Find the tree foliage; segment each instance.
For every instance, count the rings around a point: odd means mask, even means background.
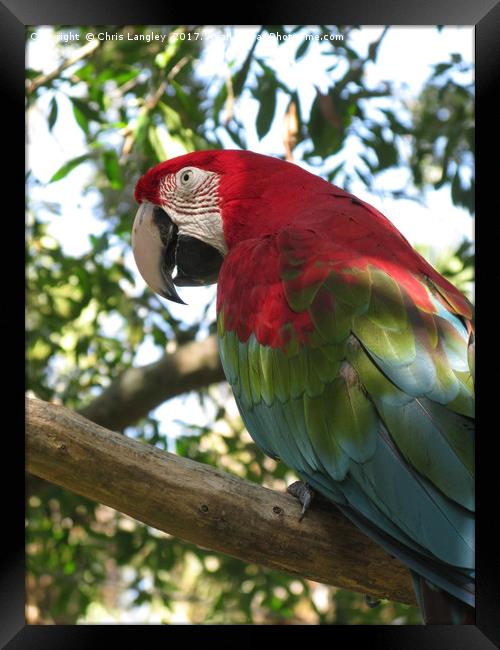
[[[44,74],[31,59],[27,74],[28,123],[35,112],[42,115],[47,129],[56,139],[59,127],[79,129],[83,143],[82,151],[53,171],[46,188],[70,181],[77,170],[87,170],[86,184],[74,187],[75,198],[93,196],[97,226],[82,254],[70,254],[50,230],[54,223],[75,218],[44,198],[39,178],[28,171],[27,304],[27,386],[35,395],[79,410],[92,401],[118,374],[135,363],[139,349],[146,343],[158,353],[214,331],[209,315],[214,289],[205,290],[205,304],[196,322],[184,322],[146,288],[137,288],[130,260],[130,231],[135,210],[132,192],[136,181],[149,167],[182,151],[215,148],[247,148],[252,137],[259,141],[280,131],[280,149],[267,152],[306,164],[315,172],[348,189],[359,180],[369,190],[422,201],[426,192],[448,187],[451,202],[473,212],[474,196],[472,162],[474,138],[473,89],[465,79],[468,65],[457,54],[436,63],[419,95],[409,101],[391,79],[372,87],[366,74],[376,63],[387,29],[361,53],[352,43],[359,28],[262,26],[244,55],[207,75],[200,72],[216,40],[231,36],[230,28],[177,27],[55,26],[54,33],[80,35],[79,43],[53,43],[61,62],[56,74]],[[116,512],[33,478],[29,484],[27,543],[28,622],[72,623],[81,620],[111,620],[125,609],[163,621],[221,622],[412,623],[421,621],[415,609],[391,602],[371,609],[360,595],[282,575],[189,545],[141,525]],[[203,428],[192,423],[188,410],[179,413],[180,436],[166,436],[155,413],[127,428],[124,433],[281,490],[296,477],[285,466],[265,457],[253,444],[231,404],[229,390],[224,384],[205,388],[196,395],[208,414]],[[330,81],[328,88],[314,88],[303,78],[292,87],[285,82],[273,58],[263,55],[260,43],[272,32],[296,37],[293,60],[306,62],[315,50]],[[466,241],[457,249],[430,260],[459,286],[470,290],[474,255]],[[383,190],[379,180],[390,169],[405,170],[404,184]],[[82,53],[86,32],[122,34],[123,39],[99,41]],[[343,40],[309,41],[304,34],[343,34]],[[153,32],[166,35],[165,41],[131,40]],[[275,42],[276,51],[285,46],[286,40]],[[63,64],[72,55],[77,60],[70,66]]]

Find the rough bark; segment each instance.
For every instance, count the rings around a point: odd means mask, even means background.
[[[174,455],[108,430],[63,407],[32,399],[27,401],[27,469],[31,473],[84,496],[112,507],[146,524],[203,547],[277,570],[371,595],[376,598],[388,598],[406,603],[415,603],[409,573],[405,567],[387,554],[353,526],[332,504],[317,500],[299,524],[300,505],[291,495],[270,490],[202,464]]]
[[[117,377],[94,401],[79,411],[82,415],[91,421],[114,430],[121,431],[127,426],[132,425],[166,400],[191,390],[195,390],[216,382],[225,381],[217,347],[217,340],[215,336],[210,336],[201,342],[196,341],[184,344],[171,354],[166,354],[158,361],[142,367],[130,368]]]

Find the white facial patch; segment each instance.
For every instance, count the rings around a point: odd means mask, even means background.
[[[160,195],[162,206],[179,229],[179,234],[194,237],[215,248],[224,256],[227,252],[227,246],[224,238],[222,218],[220,210],[218,189],[219,183],[219,175],[214,172],[204,170],[194,167],[185,167],[175,174],[168,174],[160,185]]]

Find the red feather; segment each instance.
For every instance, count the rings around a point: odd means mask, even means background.
[[[246,340],[252,330],[261,344],[284,348],[284,326],[291,324],[300,342],[304,342],[315,328],[307,312],[298,313],[291,310],[285,298],[281,280],[282,274],[289,274],[288,285],[297,292],[325,279],[331,269],[345,270],[351,268],[363,269],[371,264],[385,271],[404,288],[417,306],[424,311],[435,312],[435,308],[430,301],[426,285],[430,286],[447,309],[468,318],[472,317],[469,303],[456,288],[447,281],[420,255],[416,252],[396,228],[377,210],[345,193],[339,195],[334,187],[329,195],[311,196],[310,204],[279,232],[267,235],[262,239],[252,238],[233,243],[219,275],[217,308],[224,306],[227,329],[235,329],[241,340]],[[301,271],[294,280],[293,275],[299,264]],[[231,295],[231,302],[225,303],[225,295]],[[236,281],[238,290],[232,290]]]
[[[406,290],[416,304],[423,310],[434,311],[425,284],[429,285],[438,299],[452,312],[471,318],[471,306],[461,293],[420,256],[391,222],[373,207],[341,189],[289,162],[247,151],[229,150],[192,152],[157,165],[142,177],[136,187],[135,200],[159,203],[160,182],[168,173],[175,173],[188,165],[216,172],[220,175],[219,192],[225,239],[229,250],[221,270],[218,283],[218,310],[225,302],[225,295],[232,294],[231,303],[224,306],[226,329],[236,329],[240,338],[245,341],[253,330],[260,342],[274,347],[285,345],[285,338],[290,338],[290,324],[301,342],[315,329],[308,315],[292,311],[286,301],[280,275],[284,272],[293,272],[294,264],[305,262],[305,267],[296,280],[297,290],[309,286],[328,272],[328,265],[338,269],[363,268],[372,264],[385,271]],[[325,262],[327,266],[316,266],[317,261]],[[232,291],[237,278],[238,292]]]

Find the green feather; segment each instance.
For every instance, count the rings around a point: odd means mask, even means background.
[[[282,403],[287,402],[290,398],[291,391],[290,386],[290,369],[288,360],[280,348],[272,350],[273,377],[274,379],[274,388],[276,396]]]
[[[338,300],[347,308],[348,313],[355,314],[363,313],[367,308],[369,303],[371,287],[370,278],[366,269],[344,269],[340,272],[336,271],[332,271],[325,281],[324,285],[334,296]]]
[[[402,391],[384,375],[362,347],[355,337],[350,337],[347,349],[347,358],[357,372],[360,379],[368,394],[388,404],[396,406],[400,406],[407,403],[412,399],[409,395]]]
[[[449,364],[452,369],[458,371],[465,371],[469,370],[469,366],[467,356],[466,340],[462,334],[446,320],[437,316],[436,319],[439,331],[440,340],[442,341],[445,353]]]
[[[429,344],[431,348],[435,348],[437,345],[439,337],[435,318],[435,314],[432,313],[419,308],[415,308],[415,311],[418,316],[418,320],[420,324],[420,328],[422,332],[425,332],[427,339],[426,339]]]
[[[475,381],[475,342],[474,335],[472,332],[470,335],[467,354],[468,360],[469,369],[472,377],[472,380]]]
[[[471,416],[473,412],[473,383],[467,356],[467,335],[462,323],[440,303],[431,301],[436,314],[414,305],[408,292],[387,273],[377,267],[338,269],[333,259],[307,260],[299,254],[302,238],[284,235],[280,235],[284,249],[280,263],[285,299],[292,310],[301,313],[307,310],[314,327],[305,344],[290,323],[282,325],[279,333],[285,342],[282,350],[260,345],[252,334],[246,342],[239,342],[236,334],[226,330],[223,313],[219,314],[218,329],[222,361],[250,434],[267,453],[282,460],[336,501],[346,501],[377,528],[384,530],[410,547],[464,567],[472,566],[474,448]]]
[[[425,398],[413,400],[405,405],[396,407],[380,404],[380,413],[393,439],[410,464],[452,500],[469,509],[474,510],[474,494],[473,459],[474,455],[473,436],[466,419],[453,413],[446,408]]]
[[[346,339],[350,332],[352,319],[345,307],[342,307],[340,302],[335,300],[333,296],[332,291],[325,287],[321,287],[318,291],[313,300],[309,309],[309,313],[314,324],[321,336],[327,341],[340,342]]]
[[[238,343],[238,350],[240,393],[240,398],[244,404],[250,406],[254,403],[253,396],[253,392],[256,386],[252,386],[253,380],[250,376],[249,349],[249,339],[246,344]]]
[[[307,353],[303,351],[288,358],[289,363],[290,377],[291,397],[294,398],[301,396],[307,388]]]
[[[331,429],[329,420],[330,416],[330,412],[327,405],[332,403],[333,396],[331,383],[322,395],[315,397],[304,395],[304,404],[305,422],[309,438],[312,444],[315,453],[326,470],[335,480],[340,481],[345,478],[349,465],[349,458],[341,449]]]
[[[324,345],[308,352],[308,365],[313,368],[319,380],[323,385],[334,380],[338,373],[342,357],[339,354],[339,350],[336,345],[332,351],[338,355],[333,361],[330,355],[331,355],[333,346]]]
[[[365,316],[377,326],[385,330],[403,331],[407,329],[408,321],[407,314],[400,287],[397,284],[388,274],[374,267],[369,267],[369,273],[372,285],[370,300],[368,309]]]
[[[454,373],[459,382],[459,391],[456,397],[446,404],[447,408],[457,413],[473,418],[475,417],[474,381],[472,375],[468,372],[460,372],[454,371]]]
[[[300,275],[294,278],[284,282],[284,288],[286,299],[292,310],[297,312],[301,312],[308,308],[328,273],[328,269],[319,261],[311,265],[304,266]]]
[[[258,342],[254,334],[252,334],[249,338],[246,343],[240,343],[240,348],[245,347],[247,350],[247,362],[248,368],[249,386],[251,394],[251,404],[258,404],[261,400],[264,391],[265,391],[263,375],[261,364],[260,348],[262,347]]]
[[[282,339],[284,342],[284,351],[285,355],[291,357],[299,353],[300,347],[297,335],[291,323],[285,323],[281,328],[280,334]]]
[[[320,359],[320,352],[317,350],[309,350],[305,349],[302,353],[305,359],[306,372],[306,376],[302,378],[302,384],[305,388],[306,394],[311,397],[322,394],[324,390],[325,384],[321,377],[320,373],[321,369],[316,367],[314,360],[316,351],[318,353],[317,358]]]
[[[260,354],[260,365],[255,364],[259,369],[259,375],[261,392],[262,398],[269,407],[273,403],[275,396],[273,376],[273,366],[272,359],[273,353],[270,346],[258,345],[258,351]]]
[[[416,352],[415,358],[410,363],[402,365],[392,363],[386,359],[374,356],[374,361],[384,374],[401,390],[408,395],[416,397],[425,394],[432,389],[436,382],[436,370],[432,356],[417,338],[415,342]]]
[[[234,385],[234,390],[239,393],[239,361],[238,357],[239,353],[239,342],[234,331],[226,331],[224,335],[219,340],[219,349],[225,373],[228,380],[231,385]]]
[[[300,312],[306,309],[310,304],[315,294],[319,287],[319,284],[312,285],[302,288],[295,288],[290,282],[285,284],[285,293],[287,301],[293,311]]]
[[[305,419],[304,398],[292,399],[283,408],[289,429],[297,438],[297,443],[301,450],[303,456],[309,466],[313,471],[322,469],[322,466],[314,450],[309,437]]]
[[[406,365],[415,360],[416,355],[415,338],[412,330],[408,324],[405,329],[396,331],[382,328],[374,324],[372,320],[365,315],[355,316],[353,323],[353,331],[357,337],[370,352],[376,356],[395,366],[401,366]]]
[[[224,321],[224,312],[222,308],[221,310],[217,316],[217,333],[219,338],[223,337],[225,332]]]
[[[378,416],[359,381],[357,373],[348,362],[343,362],[339,376],[332,384],[331,392],[332,402],[327,408],[329,414],[330,434],[334,436],[341,448],[356,462],[364,462],[372,456],[377,445]]]
[[[458,395],[460,391],[460,383],[450,366],[441,341],[433,354],[433,359],[436,370],[436,380],[434,386],[426,394],[426,396],[441,404],[447,404],[455,399]]]

